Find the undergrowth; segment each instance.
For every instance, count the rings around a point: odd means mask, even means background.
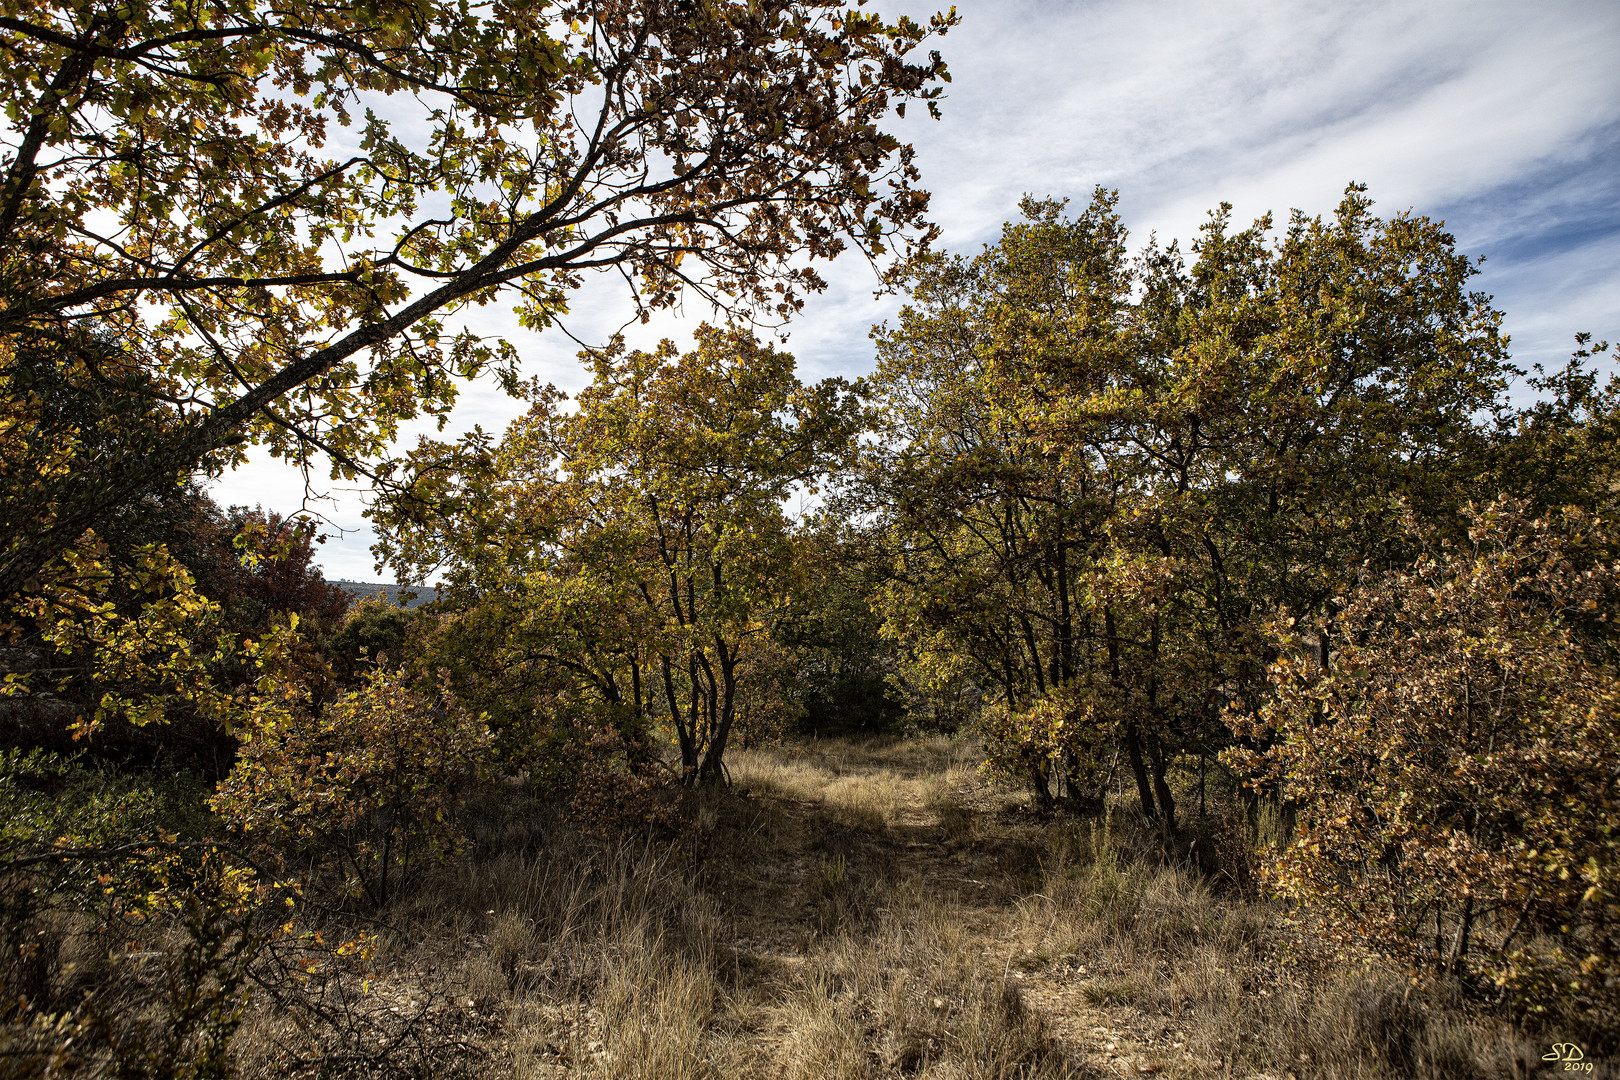
[[[1156,828],[1117,803],[1097,819],[1041,818],[1021,795],[987,786],[962,743],[888,741],[746,751],[733,760],[733,789],[692,793],[676,806],[684,831],[585,833],[517,783],[486,790],[462,803],[466,851],[373,911],[300,896],[286,923],[271,926],[265,904],[158,910],[115,947],[105,910],[64,904],[71,882],[29,879],[36,908],[21,913],[20,867],[9,878],[12,932],[33,934],[39,949],[7,953],[6,1075],[318,1077],[705,1078],[1043,1078],[1136,1075],[1364,1080],[1548,1075],[1551,1042],[1578,1042],[1603,1077],[1602,1033],[1515,1025],[1515,1019],[1447,981],[1414,982],[1371,961],[1347,963],[1318,947],[1219,853],[1278,841],[1278,823],[1211,809],[1168,850]],[[68,805],[101,806],[102,846],[154,824],[161,799],[114,777],[77,773],[70,800],[43,781],[12,798],[37,816]],[[35,1053],[75,1038],[76,1058]]]

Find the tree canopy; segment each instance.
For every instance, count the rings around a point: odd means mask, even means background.
[[[122,503],[209,462],[239,460],[247,440],[303,463],[324,452],[345,475],[365,471],[407,417],[449,409],[458,379],[491,367],[515,381],[514,350],[448,321],[460,309],[510,295],[528,327],[551,326],[588,270],[617,269],[643,316],[691,289],[729,308],[790,314],[822,282],[811,263],[852,246],[873,257],[906,252],[931,237],[910,149],[878,125],[915,98],[933,109],[947,71],[937,53],[914,56],[921,43],[955,23],[955,13],[888,22],[835,0],[699,3],[671,0],[475,4],[255,2],[166,5],[8,1],[0,9],[0,101],[8,121],[0,152],[0,351],[8,467],[44,486],[27,513],[6,516],[0,592],[8,596],[92,523],[99,508]],[[148,419],[124,422],[116,453],[88,452],[110,393],[140,399]],[[66,423],[77,435],[56,432],[47,455],[33,436]]]
[[[1129,260],[1114,193],[1099,190],[1079,217],[1065,219],[1062,203],[1025,200],[1024,218],[974,260],[931,255],[912,264],[912,302],[879,338],[877,386],[891,438],[870,456],[867,490],[893,550],[894,573],[884,598],[893,632],[911,643],[924,669],[957,670],[966,661],[993,692],[992,754],[1009,770],[1029,776],[1044,802],[1062,790],[1091,802],[1109,750],[1122,746],[1149,815],[1175,820],[1166,767],[1176,753],[1220,739],[1227,707],[1254,708],[1265,665],[1262,623],[1280,609],[1327,615],[1365,562],[1400,563],[1399,515],[1454,508],[1486,461],[1489,424],[1509,372],[1495,310],[1465,286],[1474,268],[1436,223],[1418,216],[1375,217],[1361,188],[1351,187],[1332,219],[1296,217],[1273,239],[1269,217],[1232,232],[1226,206],[1210,216],[1189,266],[1177,248],[1151,245]]]

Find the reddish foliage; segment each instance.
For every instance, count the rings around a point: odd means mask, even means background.
[[[1620,611],[1620,529],[1573,507],[1547,519],[1527,520],[1519,505],[1500,503],[1473,513],[1469,544],[1440,546],[1407,570],[1375,578],[1350,595],[1330,635],[1339,643],[1323,668],[1317,644],[1328,627],[1288,626],[1280,639],[1286,655],[1270,670],[1275,698],[1254,719],[1235,723],[1242,734],[1272,742],[1266,751],[1228,753],[1232,764],[1271,776],[1299,812],[1295,836],[1264,868],[1269,884],[1347,950],[1364,948],[1501,987],[1533,1012],[1567,1003],[1594,1017],[1620,1017],[1620,750],[1620,675],[1615,662],[1615,614]]]

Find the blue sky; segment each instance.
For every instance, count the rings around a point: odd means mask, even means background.
[[[1085,201],[1095,184],[1116,188],[1134,240],[1190,238],[1210,208],[1229,200],[1240,222],[1271,211],[1327,212],[1350,180],[1367,182],[1382,214],[1409,209],[1445,220],[1463,252],[1487,257],[1476,286],[1496,296],[1520,366],[1562,362],[1577,331],[1620,335],[1620,4],[1435,0],[1346,4],[1153,0],[1077,3],[968,1],[956,4],[963,24],[938,43],[954,75],[939,123],[919,109],[892,130],[914,145],[945,248],[971,252],[994,239],[1024,193]],[[828,271],[830,290],[809,300],[788,341],[805,377],[863,374],[872,366],[868,330],[898,307],[896,298],[873,299],[874,277],[866,263],[845,258]],[[257,460],[216,483],[216,498],[291,512],[304,505],[330,522],[321,558],[329,576],[376,581],[363,517],[364,493],[321,479],[310,502],[302,477],[274,461]],[[532,373],[569,391],[585,384],[575,345],[560,334],[531,335],[495,307],[477,310],[479,331],[509,335]],[[624,319],[623,296],[604,281],[590,284],[575,304],[571,330],[591,341]],[[519,409],[490,385],[467,386],[451,426],[499,430]],[[693,309],[633,330],[633,346],[683,336],[705,313]],[[924,17],[933,9],[885,0],[872,7]]]

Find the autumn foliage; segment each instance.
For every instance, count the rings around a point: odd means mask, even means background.
[[[0,372],[68,401],[80,415],[61,423],[49,407],[24,410],[27,428],[96,432],[86,415],[115,411],[123,449],[109,456],[54,446],[30,513],[0,521],[0,597],[7,597],[108,509],[169,487],[177,476],[239,458],[250,441],[306,463],[325,453],[339,475],[372,477],[402,421],[451,409],[459,380],[490,369],[515,388],[518,358],[512,345],[445,320],[507,292],[531,329],[552,327],[590,272],[622,269],[630,312],[645,315],[695,291],[734,312],[786,318],[825,283],[808,261],[853,248],[876,258],[917,248],[932,235],[911,149],[883,127],[911,103],[935,112],[948,73],[939,54],[920,47],[955,24],[955,14],[887,20],[836,0],[693,4],[632,0],[435,7],[406,3],[266,6],[233,0],[198,9],[93,2],[7,5],[0,96],[8,120],[0,166]]]
[[[1410,568],[1372,577],[1348,595],[1331,628],[1332,646],[1324,668],[1315,637],[1293,620],[1279,627],[1284,654],[1271,669],[1272,697],[1252,720],[1235,719],[1235,729],[1269,746],[1227,752],[1234,765],[1274,779],[1299,816],[1293,838],[1265,868],[1278,894],[1300,904],[1303,916],[1345,946],[1371,948],[1422,968],[1445,970],[1504,988],[1526,1007],[1541,1011],[1567,999],[1611,1019],[1620,1014],[1620,835],[1620,746],[1615,737],[1620,705],[1614,618],[1620,598],[1620,536],[1610,521],[1574,507],[1544,518],[1528,519],[1518,503],[1498,503],[1471,512],[1467,541],[1435,542]]]
[[[1444,519],[1482,466],[1492,412],[1508,375],[1496,311],[1465,286],[1474,269],[1436,222],[1412,215],[1378,218],[1362,190],[1352,187],[1331,217],[1296,216],[1276,235],[1269,216],[1236,230],[1225,207],[1210,216],[1189,259],[1175,244],[1128,255],[1116,194],[1102,190],[1072,219],[1060,203],[1028,200],[998,241],[973,258],[930,256],[911,265],[912,300],[896,325],[879,330],[876,386],[886,440],[868,452],[864,493],[892,568],[879,597],[891,633],[910,650],[914,683],[960,695],[964,678],[989,700],[989,748],[997,771],[1026,779],[1044,805],[1098,806],[1107,760],[1129,769],[1143,812],[1173,830],[1178,807],[1168,774],[1180,754],[1206,755],[1226,738],[1222,716],[1234,700],[1250,706],[1266,695],[1264,623],[1282,606],[1313,615],[1326,611],[1367,561],[1385,568],[1408,558],[1397,528],[1403,508]]]
[[[1381,218],[1359,184],[1329,214],[1237,224],[1223,204],[1189,244],[1130,246],[1116,192],[1097,189],[1083,209],[1028,197],[997,240],[970,258],[937,252],[913,151],[884,126],[914,104],[935,115],[948,69],[925,44],[957,24],[955,13],[887,20],[841,0],[598,0],[500,5],[6,3],[0,6],[0,424],[0,810],[0,1021],[47,1059],[103,1021],[42,941],[67,911],[104,951],[114,932],[174,940],[170,1019],[102,1030],[97,1053],[129,1075],[222,1075],[249,971],[278,942],[292,953],[322,938],[282,910],[319,895],[329,911],[374,918],[467,850],[472,804],[514,796],[584,830],[684,843],[708,827],[687,813],[730,782],[727,749],[826,728],[970,733],[982,739],[984,776],[1029,791],[1036,814],[1136,815],[1157,852],[1210,861],[1209,773],[1237,825],[1218,841],[1339,955],[1378,955],[1518,1011],[1620,1023],[1620,637],[1620,534],[1613,522],[1620,383],[1599,388],[1586,335],[1570,368],[1528,382],[1541,401],[1516,409],[1503,320],[1441,223],[1411,212]],[[438,600],[419,613],[350,599],[320,577],[310,520],[211,503],[200,485],[254,447],[374,485],[375,553],[403,582],[439,582]],[[622,274],[629,320],[700,297],[718,312],[682,345],[632,348],[621,335],[579,353],[590,381],[576,396],[521,377],[517,349],[475,324],[474,308],[509,298],[526,330],[551,331],[594,271]],[[894,323],[876,328],[872,378],[802,381],[793,355],[760,337],[826,284],[811,261],[858,250],[910,295]],[[507,429],[394,445],[405,423],[449,416],[461,381],[486,372],[525,405]],[[186,795],[160,815],[119,786],[180,772]],[[1275,843],[1249,844],[1262,816],[1277,824]],[[414,126],[384,101],[421,105]]]
[[[615,346],[586,356],[595,376],[570,412],[555,387],[534,387],[531,408],[496,444],[479,433],[458,445],[424,441],[415,455],[412,491],[376,512],[384,551],[419,574],[435,567],[447,578],[449,620],[441,639],[459,658],[461,686],[487,706],[513,767],[546,771],[548,751],[584,747],[609,725],[635,745],[661,724],[679,751],[678,777],[686,784],[722,782],[725,751],[739,722],[777,726],[758,692],[774,679],[772,628],[787,614],[803,580],[806,539],[783,507],[798,489],[812,487],[851,456],[860,418],[857,398],[841,379],[805,386],[795,376],[793,358],[743,331],[704,326],[687,354],[666,342],[652,353]]]
[[[218,786],[209,803],[225,824],[297,877],[335,887],[344,895],[377,907],[425,867],[454,856],[461,836],[454,820],[457,796],[480,769],[489,737],[481,719],[409,685],[404,673],[374,668],[356,690],[322,701],[285,669],[296,638],[286,632],[259,646],[256,658],[263,674],[257,691],[235,725],[240,744],[234,769]]]

